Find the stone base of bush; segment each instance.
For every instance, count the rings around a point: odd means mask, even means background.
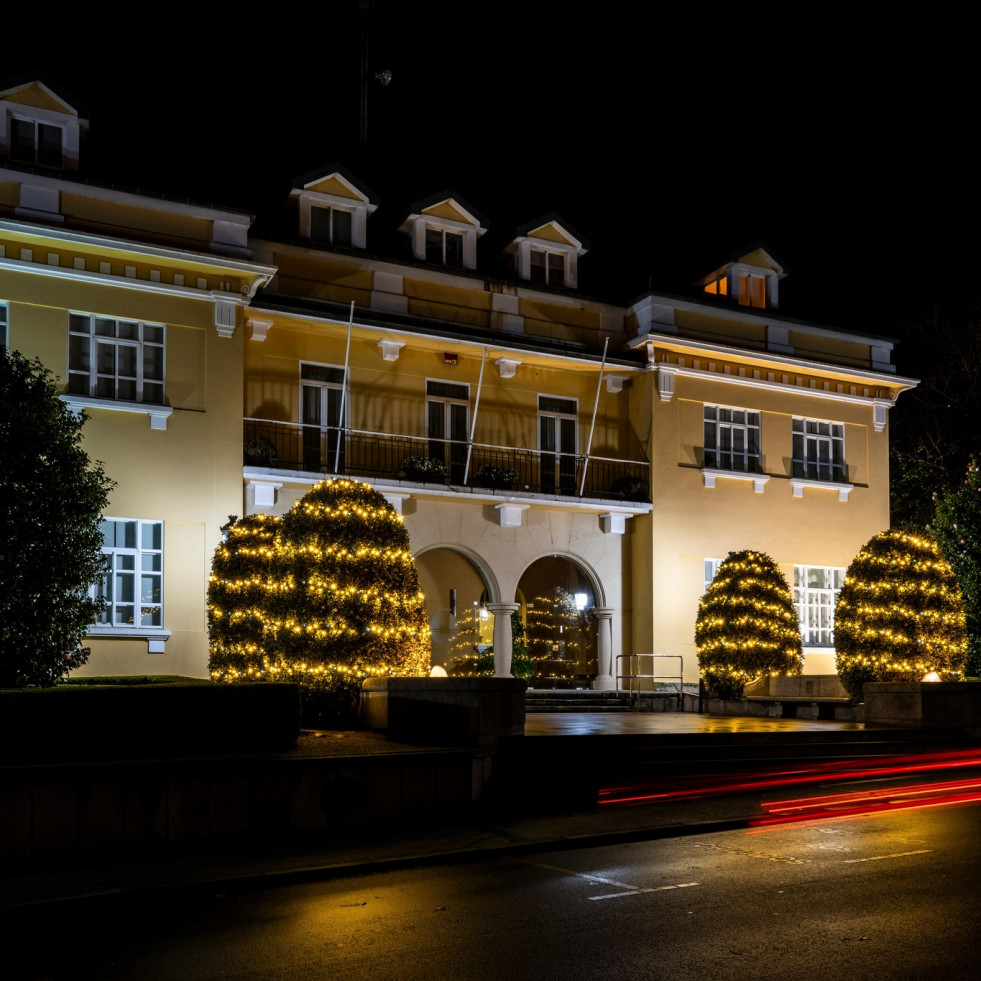
[[[970,732],[981,733],[981,682],[904,682],[900,683],[866,683],[863,688],[866,726],[915,729],[962,729]]]

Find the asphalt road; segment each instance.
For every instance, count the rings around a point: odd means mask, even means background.
[[[24,924],[4,943],[26,954],[20,977],[88,979],[337,979],[370,981],[548,979],[852,979],[975,979],[981,976],[981,806],[938,806],[934,797],[927,809],[907,809],[845,819],[824,814],[801,823],[603,847],[548,852],[269,889],[162,895],[136,903],[92,905],[67,920],[50,911],[29,929]]]

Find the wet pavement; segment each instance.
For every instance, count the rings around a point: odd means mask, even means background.
[[[500,817],[475,814],[469,822],[428,828],[390,829],[336,839],[336,835],[280,849],[227,850],[210,846],[192,855],[171,856],[162,861],[105,862],[96,868],[61,869],[0,879],[0,911],[37,905],[39,910],[45,906],[167,889],[220,888],[233,884],[246,888],[360,874],[367,871],[462,860],[469,857],[577,847],[588,844],[700,833],[740,825],[759,810],[759,795],[732,795],[621,809],[600,808],[542,815]],[[740,733],[826,733],[834,740],[834,734],[864,729],[859,723],[708,715],[670,712],[528,713],[525,729],[527,737],[650,735],[658,737],[704,733],[723,735]],[[429,747],[396,743],[375,732],[305,732],[289,755],[309,756],[431,752]]]
[[[684,712],[574,712],[536,713],[528,712],[524,731],[527,736],[589,735],[613,735],[772,732],[838,732],[865,729],[862,723],[803,719],[736,716],[721,716]]]

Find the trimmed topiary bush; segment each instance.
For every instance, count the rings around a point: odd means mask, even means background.
[[[383,496],[364,483],[333,478],[315,485],[280,521],[253,515],[229,526],[227,540],[217,549],[209,592],[212,678],[225,681],[288,680],[299,682],[304,688],[304,720],[306,724],[342,724],[349,722],[361,681],[368,676],[423,676],[429,672],[431,652],[430,631],[408,536],[400,517]]]
[[[837,669],[843,685],[855,701],[861,701],[863,684],[876,681],[917,681],[930,672],[936,672],[944,681],[963,680],[967,640],[963,599],[952,569],[930,536],[889,529],[870,539],[849,566],[835,608],[835,637]]]
[[[258,514],[237,519],[233,515],[223,529],[224,539],[214,554],[208,590],[209,668],[216,681],[239,678],[260,678],[266,675],[266,652],[263,634],[271,564],[281,523],[278,517]]]
[[[741,699],[746,684],[765,675],[800,674],[803,664],[803,652],[798,618],[789,585],[774,561],[764,553],[748,550],[729,553],[700,602],[695,626],[695,639],[700,669],[710,698]]]

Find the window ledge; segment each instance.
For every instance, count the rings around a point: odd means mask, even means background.
[[[705,488],[714,488],[717,477],[753,482],[755,493],[763,493],[765,485],[770,479],[769,475],[763,474],[707,468],[701,468]]]
[[[115,411],[147,414],[149,416],[151,430],[167,430],[167,421],[173,411],[173,407],[151,403],[142,403],[104,399],[65,394],[60,397],[76,415],[85,409],[94,408]]]
[[[805,488],[823,488],[837,491],[839,500],[847,503],[850,492],[854,489],[854,485],[847,483],[799,478],[791,478],[790,482],[794,497],[802,497]]]
[[[164,653],[164,644],[171,636],[171,631],[161,628],[140,628],[128,626],[123,627],[99,624],[91,626],[86,632],[86,636],[90,638],[111,639],[146,640],[148,647],[148,653]]]

